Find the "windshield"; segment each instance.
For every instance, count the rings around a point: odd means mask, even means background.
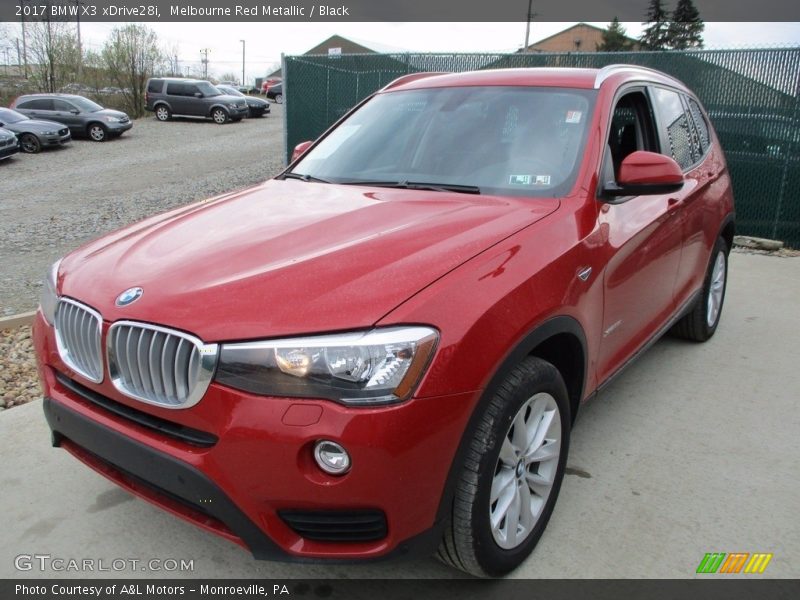
[[[104,109],[103,107],[96,103],[90,100],[83,97],[76,96],[74,97],[68,97],[69,102],[73,104],[77,107],[84,112],[96,112]]]
[[[30,119],[28,117],[18,112],[11,109],[0,109],[0,121],[5,123],[10,124]]]
[[[243,98],[244,94],[234,88],[227,86],[220,85],[216,87],[224,93],[228,95],[241,96]]]
[[[211,84],[207,82],[198,82],[196,85],[200,92],[206,97],[212,97],[221,95],[220,91],[216,87]]]
[[[295,177],[339,183],[379,183],[384,185],[417,183],[471,187],[474,193],[531,196],[560,196],[571,188],[578,169],[595,92],[575,89],[491,86],[425,89],[378,94],[333,131],[302,159],[292,171]]]

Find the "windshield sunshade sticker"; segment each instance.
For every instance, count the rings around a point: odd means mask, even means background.
[[[582,117],[582,111],[571,110],[566,112],[565,123],[580,124]]]

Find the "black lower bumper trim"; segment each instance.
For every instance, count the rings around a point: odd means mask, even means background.
[[[316,563],[340,563],[363,562],[433,554],[441,540],[443,522],[401,543],[388,554],[372,559],[320,559],[294,556],[286,553],[246,516],[222,490],[204,474],[190,465],[149,447],[83,415],[46,396],[43,402],[44,412],[53,435],[53,445],[59,446],[63,437],[117,469],[168,496],[183,502],[221,522],[247,546],[256,559]]]
[[[45,415],[57,442],[62,436],[111,465],[146,482],[152,487],[159,489],[192,505],[202,505],[201,510],[223,523],[244,542],[257,559],[286,559],[287,555],[270,539],[237,507],[219,487],[194,467],[118,433],[84,416],[49,398],[45,398],[43,403]]]

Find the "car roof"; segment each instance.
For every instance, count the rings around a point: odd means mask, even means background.
[[[30,98],[49,98],[49,97],[70,99],[71,98],[78,98],[85,99],[85,97],[80,95],[75,94],[57,93],[35,93],[33,94],[27,94],[20,96],[18,100]]]
[[[583,89],[599,89],[607,80],[617,85],[631,81],[641,81],[675,86],[685,90],[685,86],[679,81],[662,72],[635,65],[616,64],[599,69],[542,67],[503,69],[491,69],[458,73],[416,73],[401,77],[388,84],[382,91],[448,87],[483,86],[510,86],[559,87]]]

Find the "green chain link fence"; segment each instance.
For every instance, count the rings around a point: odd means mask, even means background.
[[[409,73],[428,71],[458,72],[471,70],[522,67],[584,67],[597,68],[616,63],[634,64],[656,69],[675,76],[696,93],[708,111],[726,153],[733,181],[736,204],[738,233],[782,240],[792,247],[800,248],[800,48],[773,49],[699,50],[681,52],[568,53],[546,54],[420,54],[313,56],[290,56],[283,60],[287,161],[296,143],[316,138],[359,101],[396,78]]]

